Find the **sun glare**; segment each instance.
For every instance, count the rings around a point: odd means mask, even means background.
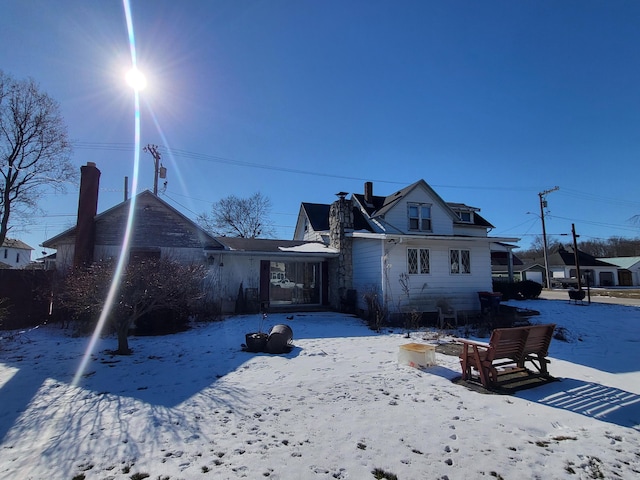
[[[134,126],[133,176],[132,193],[126,227],[121,250],[116,269],[104,306],[84,355],[73,378],[72,385],[77,386],[84,375],[108,317],[116,296],[119,287],[121,275],[124,269],[129,250],[134,214],[136,206],[136,197],[139,173],[141,143],[140,134],[141,130],[140,119],[140,92],[146,85],[146,78],[137,68],[134,31],[129,0],[123,0],[130,47],[131,59],[133,67],[126,76],[126,80],[134,90],[133,100],[134,114],[133,122]]]
[[[132,68],[126,75],[127,82],[134,90],[139,91],[143,90],[147,85],[147,81],[145,75],[141,71],[136,68]]]

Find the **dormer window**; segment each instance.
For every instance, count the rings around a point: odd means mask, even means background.
[[[409,230],[416,231],[432,231],[431,220],[431,205],[413,203],[408,205],[408,216]]]
[[[459,218],[462,222],[471,223],[472,223],[472,212],[468,211],[458,211],[457,213]]]

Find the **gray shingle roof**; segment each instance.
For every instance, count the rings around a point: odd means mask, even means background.
[[[12,248],[28,250],[34,250],[34,249],[21,240],[16,239],[12,239],[5,237],[5,239],[2,245],[2,247],[8,248]]]

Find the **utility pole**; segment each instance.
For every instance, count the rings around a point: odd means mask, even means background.
[[[158,150],[158,146],[150,144],[142,149],[146,152],[151,154],[154,159],[154,183],[153,192],[156,196],[158,193],[158,176],[160,172],[160,160],[161,156]]]
[[[547,203],[545,197],[548,193],[559,190],[558,185],[553,188],[539,193],[540,207],[540,216],[542,225],[543,245],[543,250],[545,266],[546,282],[546,286],[549,290],[551,288],[549,267],[548,260],[548,248],[545,223],[544,210],[547,206]]]
[[[577,237],[575,229],[575,224],[572,224],[572,231],[574,251],[576,271],[576,275],[578,287],[578,290],[582,290],[581,279],[578,250],[577,245]]]

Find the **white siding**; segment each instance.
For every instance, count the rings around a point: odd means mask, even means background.
[[[487,237],[487,228],[475,227],[469,225],[461,224],[456,224],[454,228],[455,230],[455,234],[457,235],[472,236]]]
[[[323,239],[320,232],[316,232],[312,229],[308,229],[308,231],[304,233],[302,240],[305,241],[310,241],[323,242]]]
[[[68,271],[73,265],[74,245],[72,244],[61,244],[57,246],[56,253],[56,267],[59,271],[64,272]]]
[[[395,245],[389,252],[387,259],[388,280],[387,299],[389,309],[394,311],[412,309],[423,311],[435,311],[437,302],[443,299],[459,310],[476,310],[480,309],[477,291],[491,291],[492,283],[489,244],[458,240],[451,241],[434,241],[417,243],[405,242]],[[409,297],[405,295],[400,283],[400,274],[408,273],[407,258],[407,248],[429,248],[430,266],[430,274],[409,274]],[[471,274],[450,274],[449,252],[451,248],[470,250]]]
[[[31,250],[11,247],[5,247],[7,246],[1,248],[2,254],[0,257],[0,262],[9,265],[11,269],[22,269],[30,263],[31,259]]]
[[[419,187],[413,190],[407,195],[385,215],[385,221],[392,225],[401,231],[408,233],[424,234],[429,232],[408,231],[408,203],[424,203],[431,204],[432,233],[440,235],[453,235],[453,221],[448,211],[440,202],[428,195],[427,191]]]
[[[353,244],[352,256],[353,262],[353,288],[357,291],[358,308],[366,309],[366,305],[364,301],[364,294],[374,288],[379,288],[382,283],[382,258],[384,254],[383,247],[383,241],[374,239],[354,239]]]
[[[257,257],[240,255],[223,255],[217,255],[209,268],[209,276],[213,281],[211,287],[215,290],[211,295],[213,299],[223,301],[231,301],[235,303],[241,282],[244,289],[251,288],[259,289],[260,273],[260,261]]]

